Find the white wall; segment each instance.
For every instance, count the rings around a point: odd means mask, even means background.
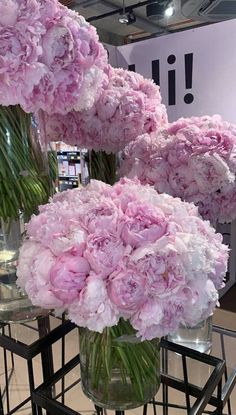
[[[103,42],[103,45],[106,50],[108,54],[108,60],[110,65],[114,67],[118,66],[117,65],[117,50],[116,46],[110,45],[106,43]]]

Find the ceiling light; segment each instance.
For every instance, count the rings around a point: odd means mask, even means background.
[[[129,20],[127,15],[125,14],[120,16],[119,21],[121,24],[128,24]]]
[[[128,16],[126,15],[125,0],[123,0],[123,9],[122,14],[119,19],[119,22],[122,24],[127,24],[129,21]]]
[[[152,3],[148,4],[146,7],[146,14],[149,19],[156,20],[160,20],[165,18],[166,17],[171,17],[174,13],[174,7],[170,4],[172,4],[172,1],[168,1],[165,0],[157,2],[156,0],[154,3]]]
[[[173,6],[170,6],[166,8],[164,13],[165,15],[165,17],[169,17],[173,16],[175,11]]]

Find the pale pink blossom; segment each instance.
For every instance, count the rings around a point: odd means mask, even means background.
[[[87,280],[86,287],[82,291],[79,298],[78,302],[74,302],[69,308],[69,318],[79,326],[86,327],[90,329],[95,331],[102,332],[105,327],[110,327],[117,324],[119,319],[119,315],[117,309],[109,299],[107,293],[106,287],[104,281],[98,278],[91,275]]]
[[[113,272],[109,277],[107,289],[109,298],[117,307],[123,316],[128,317],[132,316],[147,300],[148,298],[146,287],[147,283],[144,275],[135,269],[131,269],[124,267],[124,269],[121,268]]]
[[[131,178],[138,177],[143,184],[152,184],[159,193],[164,192],[187,201],[193,202],[197,205],[202,216],[210,221],[215,225],[217,221],[221,223],[230,222],[236,218],[236,126],[225,121],[218,115],[201,117],[181,118],[155,134],[140,136],[123,150],[123,160],[120,172]]]
[[[150,242],[154,242],[165,234],[167,224],[164,216],[161,210],[155,209],[143,203],[132,202],[128,204],[123,221],[122,234],[122,238],[127,245],[131,245],[133,247],[138,247],[146,244]]]
[[[162,247],[158,244],[147,246],[147,248],[140,248],[136,250],[130,258],[130,261],[134,268],[137,268],[142,274],[146,276],[147,285],[151,296],[156,297],[163,298],[172,296],[175,292],[179,291],[179,288],[186,283],[187,277],[182,258],[183,254],[182,251],[180,256],[176,251],[174,247],[178,244],[173,242],[171,236],[168,237]]]
[[[91,209],[87,210],[87,214],[82,218],[83,222],[83,225],[87,231],[91,233],[96,232],[96,229],[102,229],[107,230],[114,233],[118,232],[121,227],[119,218],[120,219],[122,214],[121,210],[110,200],[104,197],[100,199],[99,203],[95,206],[92,206]]]
[[[14,26],[17,20],[19,5],[13,0],[2,0],[0,4],[0,25],[5,26]]]
[[[76,144],[83,147],[96,150],[104,150],[108,152],[116,152],[122,149],[140,134],[156,132],[161,126],[167,125],[167,118],[166,109],[161,102],[161,96],[159,91],[159,87],[154,84],[153,81],[144,79],[141,75],[117,68],[107,67],[106,72],[108,79],[108,83],[104,82],[102,91],[95,105],[87,111],[73,112],[62,117],[56,114],[52,116],[45,115],[46,125],[46,141],[55,141],[60,139],[69,144]],[[71,130],[76,131],[76,134],[71,134]]]
[[[98,98],[103,87],[107,82],[107,75],[104,70],[107,64],[107,58],[105,50],[99,41],[95,28],[85,21],[83,17],[61,5],[57,0],[1,0],[0,9],[0,105],[11,105],[20,104],[26,112],[35,112],[41,109],[50,114],[54,113],[65,114],[73,110],[83,110],[92,107]]]
[[[68,252],[58,257],[50,272],[50,280],[55,296],[61,300],[66,304],[72,303],[75,299],[79,297],[79,293],[84,287],[86,283],[86,279],[90,272],[90,266],[87,260],[76,253]]]
[[[63,302],[56,296],[50,283],[50,273],[51,269],[56,262],[56,258],[49,249],[43,247],[37,242],[31,240],[27,240],[20,250],[19,264],[17,270],[18,281],[17,279],[18,286],[26,292],[34,305],[50,309],[59,307],[60,309],[63,305]]]
[[[84,255],[90,263],[92,269],[95,273],[103,278],[105,278],[109,275],[115,270],[119,263],[125,255],[125,246],[119,234],[114,234],[107,230],[102,227],[101,229],[97,228],[97,230],[88,237],[86,249]]]
[[[160,323],[163,317],[163,309],[161,304],[152,299],[147,300],[132,318],[131,321],[132,326],[138,331],[138,335],[147,340],[157,337],[160,337],[160,334],[156,335],[155,329]]]
[[[33,304],[48,308],[62,309],[68,311],[69,318],[80,326],[100,332],[105,328],[115,326],[121,318],[128,319],[137,332],[137,336],[144,340],[162,336],[175,331],[180,323],[194,325],[211,314],[218,303],[218,289],[222,288],[227,267],[228,255],[228,248],[222,244],[222,236],[216,233],[208,221],[203,221],[194,205],[165,194],[158,194],[153,187],[141,185],[137,179],[131,180],[124,177],[112,187],[94,180],[85,188],[69,190],[53,197],[50,203],[40,207],[38,216],[33,215],[27,226],[27,237],[20,251],[18,270],[18,285],[27,293]]]

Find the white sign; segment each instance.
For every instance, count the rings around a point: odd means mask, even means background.
[[[114,46],[103,42],[103,45],[106,51],[107,51],[108,57],[108,61],[111,66],[116,67],[117,65],[117,48]]]
[[[147,78],[152,78],[160,85],[163,102],[167,107],[169,120],[173,121],[183,116],[220,114],[226,120],[236,123],[236,54],[235,50],[236,28],[236,19],[211,25],[195,29],[167,35],[132,44],[125,45],[117,48],[117,65],[127,69],[129,65],[131,70],[135,64],[135,70]]]

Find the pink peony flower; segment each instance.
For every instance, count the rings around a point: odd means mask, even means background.
[[[102,228],[101,230],[97,229],[97,231],[89,236],[87,240],[87,247],[84,254],[85,257],[89,262],[93,271],[104,278],[111,274],[116,268],[121,260],[124,256],[125,252],[125,247],[119,235],[107,231]]]
[[[123,268],[125,269],[121,268],[111,274],[108,281],[108,295],[110,299],[117,307],[123,316],[128,317],[132,316],[147,300],[148,298],[146,291],[146,281],[144,275],[135,270]]]
[[[107,64],[106,53],[101,43],[99,43],[95,28],[88,24],[83,17],[68,9],[55,0],[8,0],[2,0],[0,8],[0,105],[11,105],[20,104],[26,112],[37,112],[40,108],[50,114],[54,113],[65,114],[73,110],[82,110],[90,108],[96,101],[103,86],[107,81],[107,76],[104,71]]]
[[[184,309],[184,313],[186,316],[184,320],[184,324],[191,326],[195,326],[197,322],[201,321],[211,315],[212,315],[213,311],[217,305],[219,297],[218,292],[212,281],[208,279],[205,284],[201,286],[192,280],[189,286],[189,290],[191,290],[191,295],[192,301],[186,302]]]
[[[68,203],[66,201],[61,204],[55,201],[55,203],[42,206],[38,209],[42,213],[38,216],[33,215],[30,222],[27,225],[27,229],[28,235],[36,241],[41,242],[42,246],[48,247],[55,255],[59,255],[64,252],[68,251],[72,249],[82,253],[85,248],[85,242],[87,234],[82,227],[75,227],[78,223],[79,219],[79,215],[76,215],[77,205]]]
[[[209,155],[211,154],[206,154],[203,156],[195,156],[191,157],[189,162],[191,171],[193,172],[193,176],[198,187],[200,192],[204,194],[209,194],[209,192],[217,192],[217,190],[222,189],[235,181],[235,174],[231,173],[229,168],[226,162],[217,154]]]
[[[180,323],[194,325],[211,314],[218,303],[218,291],[223,285],[228,257],[228,248],[222,244],[222,236],[216,233],[207,221],[203,221],[194,205],[165,194],[159,194],[149,185],[143,186],[137,179],[133,180],[123,178],[112,187],[94,180],[85,188],[72,189],[54,196],[50,203],[39,208],[40,214],[32,217],[27,227],[27,239],[21,247],[17,274],[19,286],[25,291],[34,304],[47,308],[64,309],[68,311],[69,318],[79,325],[100,332],[105,328],[117,324],[120,318],[128,319],[140,337],[144,340],[162,336],[175,331]]]
[[[105,327],[111,327],[118,323],[118,311],[108,298],[106,287],[104,281],[91,275],[87,280],[86,286],[80,294],[79,301],[72,304],[69,308],[69,318],[79,326],[86,327],[90,329],[98,332],[102,332]]]
[[[90,192],[95,191],[105,195],[108,195],[112,188],[109,184],[102,182],[98,180],[92,179],[88,185],[87,185],[86,189],[90,191]]]
[[[41,60],[48,68],[56,72],[62,69],[67,67],[73,61],[75,57],[75,52],[73,46],[73,37],[68,27],[63,26],[63,21],[61,24],[55,25],[48,29],[44,36],[42,40],[43,54]]]
[[[104,229],[110,229],[108,230],[115,233],[118,232],[118,228],[121,227],[120,223],[121,213],[120,209],[111,201],[104,198],[99,200],[99,202],[95,207],[94,205],[91,209],[87,209],[87,213],[82,220],[85,228],[89,233],[95,233],[97,228]]]
[[[45,115],[46,121],[46,141],[53,141],[57,140],[58,125],[61,125],[59,136],[64,142],[81,146],[86,148],[111,152],[117,152],[140,134],[153,132],[158,130],[162,126],[167,125],[167,116],[165,107],[161,102],[161,97],[159,91],[159,87],[149,80],[145,80],[142,76],[122,69],[115,69],[109,66],[106,70],[108,77],[108,83],[105,82],[99,98],[95,105],[87,111],[79,112],[73,112],[63,117],[56,114],[51,117]],[[71,129],[75,130],[77,135],[71,135]]]
[[[24,94],[30,94],[35,86],[46,72],[46,69],[42,63],[38,62],[37,63],[38,57],[42,50],[39,43],[40,35],[44,34],[44,29],[39,23],[34,30],[24,28],[22,29],[21,25],[2,27],[0,26],[0,103],[7,106],[9,105],[22,104]],[[27,83],[25,80],[27,76]]]
[[[159,303],[154,300],[150,299],[146,302],[145,302],[135,315],[132,317],[131,322],[132,326],[138,331],[138,335],[144,339],[150,340],[155,337],[155,327],[159,325],[163,317],[163,309]]]
[[[26,240],[20,249],[20,260],[19,260],[17,269],[18,281],[20,287],[23,288],[27,282],[31,277],[31,267],[33,262],[33,258],[36,256],[39,251],[41,247],[40,244],[30,240]]]
[[[13,0],[2,0],[0,4],[0,25],[3,26],[14,26],[16,23],[19,9],[19,5]]]
[[[161,243],[153,246],[137,249],[130,258],[131,263],[133,263],[138,272],[146,276],[148,289],[152,297],[157,296],[159,299],[172,296],[174,294],[179,291],[179,289],[185,285],[187,277],[182,260],[182,256],[177,254],[175,251],[174,244],[170,237]]]
[[[123,153],[123,162],[121,168],[121,174],[125,173],[128,178],[138,177],[143,184],[152,184],[159,193],[165,192],[171,195],[196,204],[204,218],[209,220],[215,225],[217,221],[221,223],[234,221],[236,214],[236,196],[235,176],[236,170],[236,126],[222,120],[220,116],[215,115],[211,117],[202,117],[182,118],[157,133],[150,136],[142,136],[126,147]]]
[[[86,259],[82,257],[72,253],[68,252],[58,257],[55,264],[51,269],[50,274],[50,280],[53,292],[55,296],[61,300],[66,304],[71,304],[79,295],[80,291],[84,288],[86,279],[90,272],[90,265]]]
[[[32,23],[36,22],[40,17],[40,1],[34,0],[1,0],[0,9],[1,14],[0,15],[0,25],[4,27],[13,27],[18,24],[22,24],[22,29],[30,30],[35,32],[35,27]],[[47,0],[48,2],[52,1],[55,5],[56,1],[54,0]],[[25,25],[27,20],[28,26]],[[47,9],[45,6],[45,10],[47,13]],[[30,22],[30,18],[32,19]]]
[[[163,306],[163,317],[159,325],[157,325],[153,328],[157,336],[159,337],[162,332],[165,335],[169,334],[167,333],[172,333],[177,330],[178,326],[179,326],[179,322],[184,314],[184,311],[183,302],[185,305],[186,301],[186,297],[181,294],[183,293],[178,293],[180,294],[173,299],[168,299],[168,300]],[[198,321],[198,319],[195,319],[195,322],[194,326]]]
[[[124,225],[122,231],[122,237],[125,243],[134,247],[145,245],[149,242],[154,242],[165,234],[166,227],[166,223],[165,218],[161,210],[153,209],[147,205],[143,203],[132,202],[128,204],[123,221],[124,221]]]
[[[45,308],[60,308],[63,306],[63,302],[55,296],[50,283],[50,273],[51,269],[55,263],[56,258],[49,249],[43,247],[38,243],[31,240],[26,240],[20,251],[19,262],[17,270],[17,274],[18,278],[17,282],[19,287],[25,291],[26,291],[33,304]]]

